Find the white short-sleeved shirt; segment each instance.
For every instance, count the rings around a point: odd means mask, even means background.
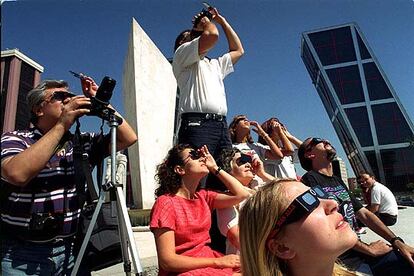
[[[293,160],[297,154],[298,150],[295,150],[294,155],[295,156],[284,156],[282,159],[276,160],[265,159],[263,163],[264,163],[264,168],[266,172],[278,178],[292,178],[296,180],[297,176],[294,165]]]
[[[177,81],[178,86],[180,90],[180,96],[179,109],[180,113],[190,112],[213,113],[223,115],[227,115],[227,105],[223,79],[229,74],[234,71],[230,54],[228,53],[217,59],[210,59],[203,56],[199,56],[198,52],[199,44],[199,37],[189,42],[185,43],[178,48],[174,54],[172,66],[174,75]]]
[[[262,160],[266,159],[265,158],[266,151],[270,149],[269,146],[264,145],[260,143],[254,142],[255,143],[251,143],[247,142],[249,143],[235,143],[232,145],[234,149],[235,148],[236,148],[242,152],[242,153],[252,155],[252,156],[256,155]]]
[[[393,194],[387,187],[382,184],[378,182],[375,182],[372,188],[371,193],[371,204],[378,204],[379,208],[378,212],[381,213],[386,213],[394,216],[398,215],[398,205],[395,198]]]

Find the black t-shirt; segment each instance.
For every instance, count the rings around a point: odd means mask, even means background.
[[[345,218],[353,229],[355,230],[357,226],[356,220],[355,213],[359,211],[363,206],[352,194],[350,194],[348,189],[342,180],[342,179],[336,176],[328,176],[315,171],[309,171],[302,177],[301,181],[306,185],[310,187],[319,186],[327,193],[332,196],[340,203],[345,202],[349,202],[349,206],[345,206]]]

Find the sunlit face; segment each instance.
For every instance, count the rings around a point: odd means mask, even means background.
[[[41,104],[40,109],[41,117],[42,115],[44,119],[47,119],[55,121],[59,118],[62,112],[64,98],[58,97],[54,98],[54,93],[57,91],[68,91],[67,88],[51,88],[45,90],[43,101]]]
[[[243,118],[238,119],[238,122],[235,129],[236,132],[241,130],[244,129],[245,129],[245,130],[250,128],[250,124],[249,120],[245,117],[241,117]]]
[[[306,141],[307,144],[306,149],[306,153],[304,154],[312,154],[316,156],[318,158],[325,158],[330,161],[331,161],[335,158],[336,154],[336,150],[331,144],[328,140],[325,140],[321,139],[321,140],[317,142],[313,142],[313,140],[319,138],[314,138],[314,139],[310,139]]]
[[[343,217],[338,211],[338,205],[335,200],[319,199],[320,203],[318,207],[309,214],[298,221],[282,227],[283,231],[280,238],[280,241],[295,252],[297,257],[308,257],[317,255],[318,258],[330,257],[335,258],[353,246],[357,241],[357,236]],[[310,188],[299,182],[286,182],[280,184],[285,186],[284,190],[290,202]]]
[[[359,179],[359,184],[360,182],[361,187],[365,188],[369,188],[374,184],[375,180],[374,178],[367,174],[362,174]]]
[[[205,158],[193,153],[195,149],[193,149],[189,148],[185,149],[181,152],[181,156],[184,164],[180,165],[185,169],[185,173],[188,174],[201,174],[206,175],[210,172],[209,171],[206,165],[206,161]]]
[[[241,153],[237,152],[233,158],[232,160],[231,167],[232,168],[230,174],[236,178],[238,180],[245,186],[246,186],[251,182],[254,177],[253,168],[252,170],[252,165],[249,163],[240,164]]]

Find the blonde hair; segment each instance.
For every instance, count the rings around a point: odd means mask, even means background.
[[[285,271],[283,265],[283,261],[279,260],[276,255],[266,249],[266,242],[267,238],[274,227],[278,218],[288,204],[287,198],[284,195],[284,190],[280,184],[283,182],[295,181],[288,179],[282,179],[270,182],[258,190],[256,194],[247,200],[240,212],[239,224],[240,234],[241,260],[243,275],[252,276],[279,276],[283,275],[282,270]]]
[[[284,185],[279,184],[297,181],[293,179],[279,179],[269,182],[258,190],[256,194],[249,198],[241,210],[239,220],[240,237],[241,261],[243,275],[248,276],[282,276],[288,273],[287,264],[266,248],[267,239],[270,233],[274,228],[278,218],[288,206],[289,202],[286,196]],[[356,274],[347,270],[346,268],[339,264],[335,263],[332,276],[351,276]],[[283,228],[276,237],[284,234]]]

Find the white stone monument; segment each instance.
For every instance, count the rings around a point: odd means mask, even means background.
[[[125,116],[138,135],[138,142],[128,149],[131,179],[134,204],[139,208],[147,209],[151,208],[154,202],[154,192],[156,185],[154,178],[156,167],[163,159],[173,143],[174,120],[177,84],[173,74],[171,65],[161,52],[151,40],[133,17],[132,26],[124,68],[123,77],[123,89]]]

